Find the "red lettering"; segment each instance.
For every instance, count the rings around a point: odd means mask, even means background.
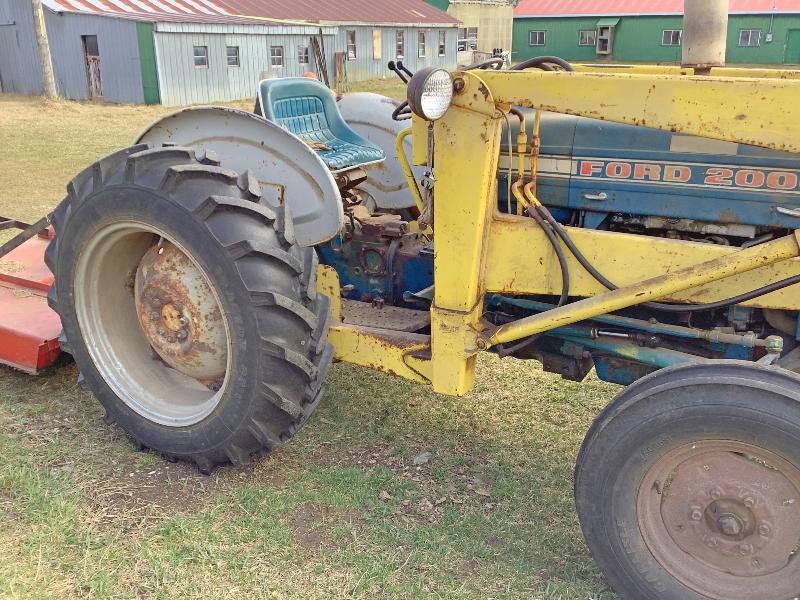
[[[618,162],[609,162],[606,167],[605,171],[608,178],[630,178],[632,171],[631,163]]]
[[[691,170],[688,166],[668,165],[664,167],[664,174],[663,178],[665,182],[675,182],[686,183],[690,181],[692,174]]]
[[[708,185],[714,185],[729,186],[733,185],[733,179],[734,173],[732,169],[726,168],[709,168],[707,171],[704,183]]]
[[[793,190],[797,188],[798,184],[798,176],[796,173],[775,171],[768,174],[766,181],[768,188],[778,190]]]
[[[742,187],[750,187],[759,188],[763,186],[767,177],[763,171],[743,169],[736,172],[735,181],[736,185]]]
[[[587,176],[591,177],[597,174],[601,174],[604,163],[600,162],[592,161],[581,161],[580,168],[579,172],[581,176]]]
[[[651,164],[645,164],[637,163],[634,167],[634,179],[656,181],[660,181],[661,177],[661,168],[659,165]]]

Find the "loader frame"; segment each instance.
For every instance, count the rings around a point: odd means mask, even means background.
[[[501,326],[493,326],[482,319],[485,295],[495,292],[510,295],[559,294],[560,276],[555,254],[536,220],[498,212],[495,204],[502,125],[512,105],[593,118],[800,153],[800,71],[717,69],[706,75],[695,75],[691,69],[650,67],[622,69],[583,66],[575,72],[489,71],[454,73],[456,96],[447,114],[433,125],[436,202],[433,209],[436,238],[434,265],[435,296],[431,309],[431,336],[349,325],[341,321],[340,285],[334,269],[320,266],[318,288],[332,298],[334,322],[329,332],[336,358],[432,385],[435,392],[462,396],[473,386],[477,352],[655,299],[677,302],[714,302],[800,273],[800,231],[745,250],[716,245],[576,228],[567,228],[576,245],[601,272],[612,275],[620,289],[610,292],[594,280],[571,257],[571,293],[585,299]],[[748,306],[800,310],[800,286],[794,285],[745,302]],[[412,162],[424,165],[427,157],[427,123],[414,117]]]

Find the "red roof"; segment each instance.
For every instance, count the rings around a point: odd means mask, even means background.
[[[514,17],[603,16],[651,15],[682,15],[684,2],[680,0],[522,0],[514,11]],[[800,13],[800,0],[730,0],[730,14],[785,13]]]
[[[433,7],[423,0],[255,0],[43,0],[45,5],[55,11],[87,13],[136,19],[167,20],[172,21],[229,22],[256,21],[260,19],[287,20],[308,22],[417,24],[430,25],[456,25],[458,20]]]

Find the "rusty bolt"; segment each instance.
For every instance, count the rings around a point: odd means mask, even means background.
[[[172,335],[172,334],[167,337],[167,341],[171,343],[173,343],[177,340],[176,339],[175,335]]]
[[[185,327],[188,324],[188,320],[184,317],[180,317],[179,322],[180,325]]]
[[[748,496],[743,499],[743,504],[748,508],[753,508],[754,505],[755,507],[755,501],[752,497]]]
[[[150,303],[153,308],[160,308],[162,304],[159,298],[153,298]]]
[[[185,331],[181,330],[175,333],[176,337],[178,340],[182,340],[186,338],[187,337],[187,333]]]
[[[160,327],[157,331],[158,335],[163,336],[164,336],[165,332],[165,329],[162,327]]]
[[[479,350],[484,350],[488,349],[489,345],[488,341],[482,338],[476,338],[476,345]]]
[[[151,321],[152,319],[153,321],[158,320],[159,316],[160,316],[158,312],[155,311],[151,312],[149,316]]]
[[[754,550],[752,545],[750,544],[740,544],[738,548],[738,551],[741,556],[747,556],[753,553]]]
[[[742,523],[734,515],[722,515],[717,521],[717,525],[722,533],[728,536],[738,536],[742,531]]]
[[[769,537],[771,533],[771,528],[770,524],[766,522],[762,522],[759,526],[758,530],[759,534],[763,537]]]
[[[695,506],[691,508],[690,518],[695,521],[700,521],[702,518],[703,514],[702,510],[698,507]]]

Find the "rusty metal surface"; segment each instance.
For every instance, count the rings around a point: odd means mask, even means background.
[[[777,456],[741,442],[705,440],[668,452],[651,468],[641,484],[637,506],[640,529],[646,544],[654,556],[671,575],[698,593],[719,600],[732,600],[736,598],[785,599],[795,595],[800,568],[792,558],[800,541],[800,469]]]
[[[135,284],[135,295],[137,314],[146,338],[155,351],[170,366],[189,376],[210,384],[224,376],[227,363],[227,338],[222,314],[211,289],[203,274],[186,255],[169,242],[164,242],[145,253],[137,270]]]
[[[416,332],[430,325],[430,312],[385,305],[381,307],[369,303],[343,299],[342,304],[343,322],[354,326],[369,327],[375,329],[404,332]]]

